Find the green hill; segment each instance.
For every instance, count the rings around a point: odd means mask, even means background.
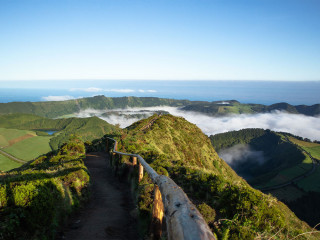
[[[244,129],[239,131],[234,131],[210,136],[213,146],[222,152],[231,149],[239,144],[247,144],[253,150],[262,151],[266,160],[263,164],[258,164],[253,161],[239,159],[241,167],[231,164],[236,172],[241,175],[246,176],[250,175],[249,183],[257,188],[264,189],[268,193],[270,193],[286,203],[300,218],[306,221],[313,226],[320,222],[320,210],[317,199],[320,199],[320,169],[315,162],[320,160],[320,144],[311,142],[306,139],[287,133],[283,133],[260,129]]]
[[[146,97],[122,97],[114,98],[102,96],[94,96],[96,97],[85,98],[74,100],[61,101],[47,102],[20,102],[0,103],[0,114],[19,113],[26,113],[50,118],[54,118],[66,115],[75,113],[82,109],[114,109],[132,107],[144,107],[163,106],[161,105],[170,106],[182,106],[186,105],[191,102],[187,100],[177,100],[160,98]]]
[[[303,114],[309,116],[315,116],[320,114],[320,104],[316,104],[311,106],[302,105],[294,106],[287,103],[277,103],[269,106],[260,104],[244,104],[237,102],[239,101],[231,100],[228,101],[204,102],[192,103],[182,108],[182,110],[189,111],[205,113],[205,114],[213,116],[221,116],[231,114],[244,114],[263,113],[267,113],[275,111],[275,110],[282,111],[289,113],[298,114]]]
[[[62,144],[68,140],[70,134],[75,134],[81,137],[84,141],[91,141],[100,138],[106,134],[117,131],[116,127],[97,117],[81,118],[53,119],[46,118],[33,115],[29,114],[20,114],[16,113],[12,114],[0,115],[0,127],[7,128],[16,129],[20,129],[38,131],[38,134],[44,134],[40,131],[49,130],[58,131],[50,140],[50,145],[53,151],[54,150],[58,149]]]
[[[254,185],[259,185],[261,188],[269,185],[268,181],[270,181],[282,171],[292,168],[292,178],[300,174],[300,167],[305,164],[307,165],[302,168],[307,168],[311,167],[310,160],[303,152],[279,133],[268,130],[258,129],[245,129],[237,131],[232,131],[215,135],[210,137],[212,144],[217,151],[220,151],[235,146],[249,146],[250,150],[263,152],[264,161],[257,161],[257,156],[253,154],[253,159],[249,158],[246,160],[239,159],[239,164],[236,162],[230,165],[242,176],[250,176],[249,182]],[[281,184],[281,182],[276,183],[272,181],[271,185]]]
[[[199,128],[182,118],[169,115],[158,117],[154,116],[137,122],[125,129],[119,139],[119,151],[139,153],[158,173],[169,175],[178,185],[182,187],[189,197],[199,208],[215,234],[220,238],[228,239],[253,239],[257,238],[268,239],[275,236],[279,239],[291,238],[303,232],[310,231],[308,225],[301,221],[282,203],[272,197],[252,188],[229,167],[224,161],[219,158],[208,137],[203,134]],[[152,183],[146,175],[140,184],[139,210],[141,215],[148,217],[151,210],[151,203],[152,187],[147,187]],[[144,128],[153,118],[157,118],[150,128]],[[299,239],[318,239],[307,235]]]
[[[91,109],[105,110],[106,109],[115,109],[133,107],[143,107],[170,106],[179,107],[186,111],[190,111],[199,112],[214,116],[220,116],[229,114],[260,113],[270,112],[276,110],[285,111],[291,113],[297,113],[312,116],[320,115],[320,104],[316,104],[311,106],[301,105],[295,106],[285,103],[279,103],[268,106],[259,104],[242,104],[235,100],[209,102],[205,101],[198,101],[180,100],[151,97],[114,97],[96,96],[95,97],[83,98],[74,100],[45,102],[20,102],[0,103],[0,114],[21,113],[25,113],[50,118],[55,118],[72,114],[79,112],[80,110]]]

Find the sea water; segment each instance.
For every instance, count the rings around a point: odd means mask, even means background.
[[[57,81],[0,81],[0,102],[4,103],[18,101],[37,101],[60,100],[94,96],[99,95],[104,95],[108,97],[136,96],[141,97],[157,97],[206,101],[229,100],[237,100],[242,103],[256,103],[269,105],[274,103],[285,102],[295,105],[305,104],[310,105],[320,103],[320,81],[240,81],[153,81],[132,81],[123,81],[83,80],[72,80],[64,81],[61,80]]]

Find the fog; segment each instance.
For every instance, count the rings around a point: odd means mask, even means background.
[[[223,150],[218,153],[219,156],[226,162],[231,166],[235,168],[240,164],[245,162],[249,160],[250,159],[254,160],[254,162],[260,165],[261,165],[267,160],[264,156],[263,151],[256,151],[252,149],[251,149],[249,145],[239,144]]]
[[[90,109],[82,111],[77,115],[80,117],[86,117],[95,115],[112,124],[120,124],[121,127],[125,127],[130,125],[134,122],[144,117],[128,118],[128,116],[126,115],[135,114],[139,111],[145,110],[150,111],[166,111],[173,115],[183,117],[190,122],[195,124],[207,135],[212,135],[225,132],[247,128],[257,128],[270,129],[274,131],[280,131],[287,132],[306,138],[313,140],[320,140],[320,117],[313,117],[276,111],[272,113],[246,114],[236,115],[232,115],[221,117],[212,117],[199,113],[179,110],[177,107],[163,107],[133,108],[121,109],[121,116],[113,115],[106,117],[102,116],[103,113],[112,111],[112,112],[116,111],[115,109],[111,110],[94,110]],[[146,113],[153,114],[148,112]]]

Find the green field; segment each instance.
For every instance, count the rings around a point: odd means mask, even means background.
[[[1,150],[19,159],[26,161],[32,160],[37,157],[52,150],[49,144],[51,136],[37,136],[34,131],[13,129],[0,128],[0,144]],[[14,168],[21,166],[22,164],[14,161],[6,156],[0,154],[0,171],[7,171]]]
[[[301,197],[306,194],[304,192],[291,185],[275,190],[274,190],[267,192],[270,193],[275,196],[280,200],[283,201],[283,200],[289,202],[293,201]]]
[[[297,138],[290,137],[289,140],[298,145],[306,151],[310,153],[313,157],[319,160],[320,160],[320,144],[311,142],[307,142],[296,139]]]
[[[22,165],[23,164],[19,163],[13,161],[6,157],[1,154],[0,155],[0,170],[2,171],[6,171],[10,170],[14,168],[16,168]]]
[[[36,136],[36,133],[31,131],[26,130],[8,129],[4,128],[0,128],[0,147],[5,147],[9,145],[9,141],[13,140],[26,135],[28,134]]]
[[[304,174],[305,173],[312,169],[312,161],[309,156],[308,157],[305,153],[305,158],[302,163],[296,165],[290,168],[285,169],[281,171],[274,177],[268,181],[263,184],[260,184],[255,187],[262,188],[271,187],[273,186],[282,184],[288,182],[294,178]]]
[[[20,159],[28,161],[28,160],[32,160],[37,157],[50,151],[51,151],[50,145],[49,144],[51,137],[47,136],[38,136],[26,139],[25,139],[19,142],[18,142],[11,146],[3,149],[2,150]]]
[[[320,176],[320,168],[318,167],[314,173],[306,178],[298,182],[298,186],[302,188],[306,191],[311,191],[320,192],[320,180],[319,182]]]

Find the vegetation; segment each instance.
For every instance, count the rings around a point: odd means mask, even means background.
[[[10,170],[14,168],[16,168],[22,165],[21,163],[16,163],[18,162],[13,161],[9,158],[5,156],[0,153],[0,172],[2,171],[6,171]]]
[[[247,144],[253,150],[258,151],[262,151],[264,156],[265,161],[262,163],[254,159],[248,162],[241,162],[241,166],[234,168],[237,173],[243,176],[250,176],[249,182],[255,186],[263,187],[275,185],[283,183],[306,172],[312,168],[312,162],[310,158],[285,137],[285,135],[268,130],[258,129],[244,129],[237,131],[232,131],[215,135],[209,137],[215,149],[219,151],[233,146],[239,144]]]
[[[191,102],[187,100],[177,100],[160,98],[146,97],[123,97],[113,98],[102,96],[95,96],[95,97],[64,101],[46,102],[22,102],[0,103],[0,114],[19,113],[27,113],[50,118],[54,118],[75,113],[82,109],[112,109],[132,107],[148,107],[165,105],[168,106],[184,106]]]
[[[298,114],[302,114],[310,116],[314,116],[319,115],[320,111],[320,104],[316,104],[311,106],[302,105],[294,106],[287,103],[278,103],[268,106],[260,104],[242,104],[234,100],[229,101],[205,102],[192,103],[184,107],[183,110],[199,112],[204,113],[215,116],[231,114],[240,114],[247,113],[245,114],[260,113],[264,113],[271,112],[277,110],[284,111],[290,113]]]
[[[25,139],[3,149],[3,151],[4,151],[20,159],[27,161],[33,160],[43,154],[47,153],[51,151],[51,148],[49,144],[51,137],[47,136],[36,136],[29,138]]]
[[[62,146],[56,155],[50,153],[9,172],[0,174],[0,239],[54,239],[58,225],[63,222],[66,216],[79,206],[81,202],[87,199],[88,195],[89,175],[82,159],[85,153],[84,143],[74,136],[70,141]]]
[[[320,192],[320,168],[316,166],[316,168],[312,173],[313,163],[311,158],[320,160],[319,152],[320,144],[288,133],[278,133],[267,130],[259,129],[245,129],[238,131],[234,131],[222,134],[218,134],[214,136],[210,136],[213,146],[219,149],[227,148],[237,144],[248,144],[254,149],[260,150],[264,152],[265,156],[268,161],[259,168],[265,171],[260,175],[248,181],[255,186],[262,188],[276,186],[285,183],[289,183],[290,185],[267,191],[279,199],[283,201],[302,219],[314,226],[320,222],[318,203],[316,200]],[[292,179],[298,176],[305,176],[296,182],[292,183]],[[277,159],[278,165],[268,164],[269,161],[274,161],[273,158]]]
[[[290,113],[297,113],[312,116],[320,115],[320,104],[317,104],[310,106],[303,105],[295,106],[285,103],[279,103],[268,106],[259,104],[242,104],[235,100],[210,102],[200,101],[179,100],[150,97],[116,97],[114,98],[102,96],[95,96],[95,97],[64,101],[46,102],[22,102],[0,103],[0,114],[19,113],[26,113],[44,117],[53,118],[64,116],[69,116],[77,112],[82,109],[98,109],[102,110],[107,109],[112,109],[132,107],[143,107],[166,106],[170,106],[183,107],[183,110],[190,111],[194,111],[204,113],[211,115],[242,114],[243,113],[259,113],[270,112],[276,110],[286,111]]]
[[[97,117],[81,118],[55,119],[50,119],[29,114],[9,114],[5,115],[0,115],[0,127],[4,128],[19,129],[24,129],[37,131],[38,135],[45,135],[40,131],[48,130],[59,131],[50,138],[50,146],[52,150],[56,150],[64,143],[69,139],[70,134],[75,134],[82,137],[83,141],[91,141],[100,138],[106,134],[110,134],[111,132],[118,131],[116,127],[102,120]],[[1,137],[2,133],[0,131],[0,145],[1,143]],[[18,131],[17,129],[12,131]]]
[[[218,156],[207,137],[194,125],[181,118],[168,115],[158,117],[154,116],[135,123],[123,131],[122,135],[118,138],[120,151],[139,153],[158,173],[169,175],[188,195],[199,208],[215,234],[221,239],[247,239],[276,237],[282,239],[295,236],[303,232],[311,230],[307,225],[299,220],[286,206],[270,195],[266,195],[252,188],[242,179],[222,160]],[[152,206],[152,193],[153,187],[149,178],[146,174],[136,190],[139,192],[138,203],[141,218],[147,222]],[[117,169],[118,174],[123,174],[126,170],[120,165]],[[298,239],[314,239],[309,234]],[[129,162],[128,158],[123,157],[120,161],[124,163]],[[151,122],[154,122],[150,128],[143,128]]]

